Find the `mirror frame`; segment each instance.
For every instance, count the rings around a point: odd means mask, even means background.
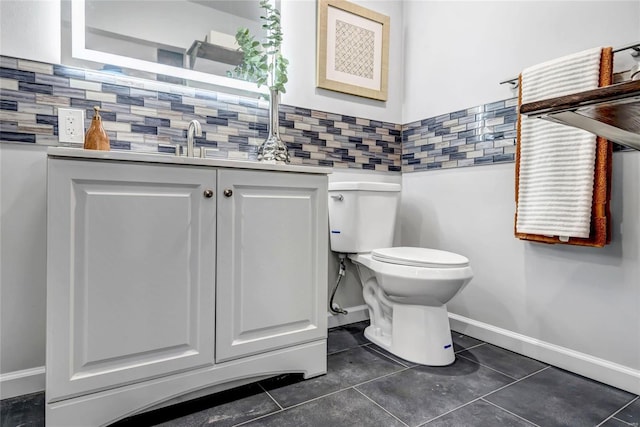
[[[86,48],[85,23],[85,0],[71,0],[71,54],[73,58],[138,70],[157,74],[161,74],[204,83],[214,85],[218,91],[224,92],[224,88],[254,94],[258,96],[268,94],[268,89],[265,85],[258,87],[255,83],[178,67],[118,55]],[[275,5],[275,0],[270,0]]]

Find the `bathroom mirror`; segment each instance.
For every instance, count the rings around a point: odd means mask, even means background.
[[[242,59],[242,54],[236,50],[235,33],[239,27],[249,28],[252,34],[262,34],[260,18],[262,10],[257,0],[71,0],[69,7],[70,25],[71,65],[78,65],[78,60],[90,61],[91,67],[129,75],[227,92],[258,95],[268,92],[265,87],[258,88],[255,83],[227,77],[227,72],[232,70]]]

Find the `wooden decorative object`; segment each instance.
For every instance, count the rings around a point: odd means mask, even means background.
[[[96,106],[94,108],[94,115],[90,126],[85,135],[84,144],[84,149],[93,150],[110,151],[110,142],[107,134],[103,126],[101,117],[99,113],[100,107]]]

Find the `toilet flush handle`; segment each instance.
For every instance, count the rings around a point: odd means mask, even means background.
[[[343,195],[341,194],[337,194],[339,195],[331,195],[330,197],[337,200],[338,201],[343,201],[344,199]]]

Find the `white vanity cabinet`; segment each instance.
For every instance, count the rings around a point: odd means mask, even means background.
[[[46,426],[103,426],[135,413],[288,372],[301,372],[306,379],[326,373],[327,299],[327,173],[304,167],[274,166],[277,170],[265,170],[267,166],[242,163],[243,169],[228,161],[116,153],[96,153],[58,148],[49,150],[48,179]]]
[[[216,171],[208,168],[187,168],[174,166],[76,160],[50,159],[48,165],[48,273],[47,359],[46,363],[47,399],[54,400],[212,364],[214,359],[215,250],[215,197],[205,197],[215,191]]]
[[[302,342],[320,339],[326,336],[326,262],[322,262],[327,252],[326,241],[327,229],[326,176],[221,169],[218,173],[218,240],[216,354],[216,363]]]

